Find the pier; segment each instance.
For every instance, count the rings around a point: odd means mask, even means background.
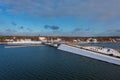
[[[41,44],[42,45],[8,45],[4,47],[7,48],[17,48],[28,47],[41,46],[45,46]]]
[[[112,56],[102,53],[101,53],[94,51],[88,50],[81,47],[75,46],[77,45],[71,45],[73,46],[65,44],[61,44],[58,48],[60,50],[68,52],[75,54],[76,54],[88,57],[98,60],[103,61],[110,63],[117,64],[115,65],[120,65],[120,58]]]

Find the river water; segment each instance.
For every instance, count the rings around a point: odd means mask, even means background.
[[[96,60],[82,56],[74,54],[70,54],[69,52],[65,52],[52,47],[46,46],[33,47],[15,48],[4,48],[5,45],[0,45],[0,80],[119,80],[120,78],[120,66]]]

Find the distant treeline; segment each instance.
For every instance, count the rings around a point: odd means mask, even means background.
[[[107,42],[112,40],[113,39],[119,42],[120,42],[120,41],[117,40],[120,39],[120,37],[61,37],[61,39],[69,41],[74,40],[78,40],[85,41],[90,38],[95,39],[97,39],[97,41],[102,42]]]
[[[120,37],[119,36],[115,36],[101,37],[71,37],[57,36],[43,36],[41,37],[46,37],[46,39],[50,40],[51,39],[55,40],[55,39],[59,38],[66,41],[71,41],[76,40],[85,41],[90,38],[95,39],[97,39],[97,41],[102,42],[108,42],[112,40],[113,39],[117,41],[118,42],[120,42]],[[39,39],[39,36],[0,36],[0,42],[3,42],[7,39],[14,39],[12,40],[17,41],[19,39],[30,39],[36,41],[40,40]]]
[[[30,39],[35,41],[39,40],[38,37],[39,36],[0,36],[0,41],[3,42],[7,39],[14,39],[12,40],[17,41],[19,39]]]

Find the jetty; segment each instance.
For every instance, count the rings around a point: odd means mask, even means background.
[[[114,57],[115,52],[113,55],[106,54],[108,53],[100,52],[96,51],[85,48],[82,46],[75,45],[69,44],[60,44],[57,49],[68,52],[75,54],[81,55],[84,56],[98,60],[110,63],[118,65],[120,65],[120,56],[116,56],[116,54]]]
[[[17,48],[28,47],[41,46],[45,46],[43,45],[8,45],[4,47],[7,48]]]
[[[27,46],[5,46],[5,48],[18,48],[25,47]]]

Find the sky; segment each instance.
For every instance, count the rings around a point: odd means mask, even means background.
[[[7,36],[15,35],[22,36],[20,35],[29,36],[34,36],[43,35],[52,36],[50,35],[57,36],[120,36],[120,0],[0,0],[0,35],[9,35]]]

